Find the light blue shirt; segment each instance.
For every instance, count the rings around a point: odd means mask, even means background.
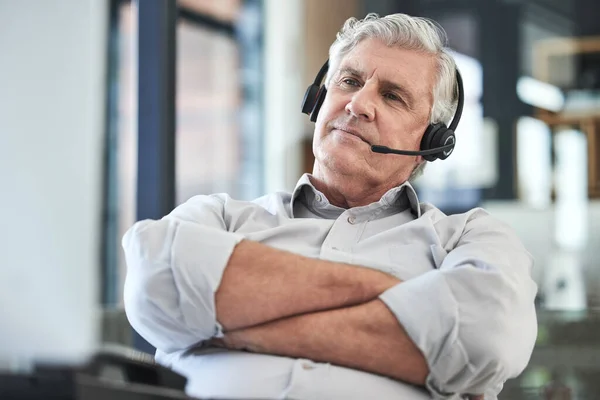
[[[139,221],[127,232],[123,240],[128,269],[125,287],[125,308],[132,326],[157,349],[156,360],[189,377],[187,393],[201,398],[388,399],[459,399],[463,393],[486,393],[486,399],[495,399],[505,380],[519,375],[526,366],[532,353],[537,331],[534,303],[537,287],[531,277],[532,259],[511,229],[480,208],[461,214],[447,216],[431,205],[419,202],[410,182],[391,189],[377,202],[365,206],[345,209],[334,206],[310,183],[310,175],[304,174],[293,193],[273,193],[251,202],[235,200],[224,194],[194,197],[160,220]],[[215,308],[214,295],[235,245],[243,238],[310,257],[374,268],[396,276],[403,281],[380,296],[424,355],[430,370],[425,389],[366,372],[308,360],[201,347],[200,342],[222,334]]]

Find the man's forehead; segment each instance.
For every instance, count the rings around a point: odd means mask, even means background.
[[[401,80],[406,71],[403,71],[403,66],[398,64],[394,58],[379,54],[363,54],[363,52],[356,52],[352,51],[343,57],[339,65],[338,70],[352,71],[358,73],[361,75],[368,75],[370,76],[377,72],[378,77],[390,80]]]
[[[360,43],[340,60],[335,73],[350,72],[364,78],[369,78],[375,75],[377,81],[406,88],[416,93],[429,91],[435,80],[435,63],[431,63],[434,57],[417,51],[387,46],[381,43],[366,40]]]
[[[341,62],[337,70],[338,74],[348,73],[363,78],[370,78],[375,77],[380,82],[391,84],[406,86],[411,86],[409,81],[400,66],[390,65],[390,63],[385,63],[388,65],[383,65],[374,60],[361,59],[360,57],[346,57]]]
[[[370,76],[377,72],[378,77],[384,76],[387,78],[392,78],[400,72],[397,68],[382,65],[373,60],[362,59],[359,57],[345,57],[340,63],[337,71],[344,72],[352,72],[358,75],[366,75]]]

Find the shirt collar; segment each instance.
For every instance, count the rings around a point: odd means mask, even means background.
[[[407,181],[402,184],[387,191],[381,198],[379,202],[382,206],[391,207],[396,206],[404,208],[407,200],[414,215],[419,218],[422,212],[417,194],[411,183]],[[308,205],[317,204],[324,206],[331,209],[340,209],[331,205],[323,194],[314,187],[310,180],[311,174],[305,173],[299,180],[292,194],[290,205],[293,217],[294,203],[301,199]]]

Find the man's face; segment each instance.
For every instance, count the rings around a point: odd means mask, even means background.
[[[376,39],[367,39],[360,43],[342,59],[329,84],[328,92],[316,121],[313,144],[313,150],[319,172],[356,179],[360,183],[375,186],[391,184],[397,185],[407,180],[414,168],[422,161],[422,157],[378,154],[371,151],[370,146],[376,144],[404,150],[419,150],[422,136],[428,125],[433,101],[433,90],[436,79],[436,62],[434,56],[410,50],[388,47]]]

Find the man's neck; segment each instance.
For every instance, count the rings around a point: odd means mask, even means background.
[[[391,186],[389,185],[377,187],[366,182],[362,182],[355,178],[349,177],[332,177],[328,174],[324,174],[316,167],[310,179],[312,184],[316,189],[324,194],[331,204],[346,209],[363,206],[379,201],[384,194],[396,185]]]

